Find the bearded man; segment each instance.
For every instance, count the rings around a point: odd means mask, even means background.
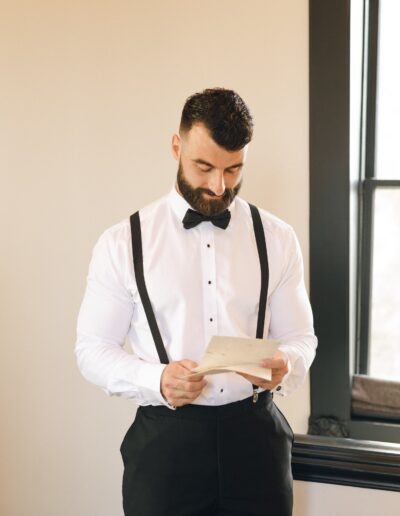
[[[271,214],[248,203],[239,197],[246,157],[253,130],[252,116],[242,98],[232,90],[215,88],[191,95],[184,104],[179,131],[172,139],[172,154],[179,164],[176,182],[169,193],[103,233],[95,247],[90,265],[87,288],[79,315],[76,354],[81,373],[109,394],[129,398],[139,406],[136,416],[121,445],[124,466],[123,487],[123,508],[126,516],[289,516],[292,512],[291,454],[294,432],[273,401],[274,394],[288,395],[301,384],[314,358],[316,346],[311,309],[304,285],[302,258],[298,242],[291,227]],[[274,357],[260,364],[272,370],[271,381],[234,372],[205,376],[187,376],[199,363],[211,338],[217,335],[276,339],[281,343]],[[126,338],[133,354],[122,349]]]

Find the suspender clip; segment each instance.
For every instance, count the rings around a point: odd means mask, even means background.
[[[256,388],[254,388],[253,391],[253,403],[256,403],[258,400],[258,392]]]

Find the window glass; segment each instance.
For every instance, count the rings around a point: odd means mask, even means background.
[[[381,0],[379,14],[377,86],[376,139],[376,165],[375,176],[379,178],[394,179],[400,179],[400,57],[400,0]]]
[[[385,188],[376,188],[374,199],[374,217],[373,234],[371,320],[370,349],[370,376],[400,381],[400,228],[400,188]]]

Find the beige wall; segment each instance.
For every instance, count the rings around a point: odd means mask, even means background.
[[[295,507],[292,516],[374,516],[378,515],[383,516],[398,516],[399,512],[400,496],[399,492],[370,489],[318,483],[312,483],[297,481],[294,484],[294,491]]]
[[[91,249],[101,231],[170,189],[177,169],[169,151],[170,137],[177,127],[181,106],[188,95],[209,86],[233,87],[246,99],[254,115],[256,130],[248,161],[242,196],[293,224],[301,243],[308,270],[308,17],[307,0],[231,0],[105,1],[11,0],[1,2],[0,31],[0,121],[1,221],[2,227],[0,311],[1,350],[0,371],[1,428],[0,514],[6,516],[120,516],[122,465],[118,447],[135,411],[131,402],[107,397],[101,390],[86,383],[78,373],[73,354],[76,318],[83,292]],[[280,404],[296,431],[305,431],[309,409],[307,383],[301,391]]]

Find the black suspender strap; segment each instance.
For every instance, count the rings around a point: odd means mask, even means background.
[[[259,257],[261,273],[261,285],[259,303],[258,321],[257,323],[256,338],[263,338],[265,317],[269,278],[269,270],[267,252],[264,230],[259,212],[256,206],[249,203],[253,221],[254,230],[257,246]]]
[[[147,290],[144,277],[142,244],[141,231],[139,212],[135,212],[130,218],[132,245],[134,268],[137,286],[139,293],[156,347],[160,362],[164,364],[168,364],[169,360],[166,352],[158,326]]]
[[[259,211],[258,211],[257,207],[249,203],[250,208],[253,221],[254,230],[259,257],[261,274],[261,285],[259,303],[258,321],[257,322],[256,338],[263,338],[265,318],[268,289],[269,279],[269,271],[267,251],[264,231]],[[253,402],[256,403],[258,398],[257,386],[253,384]]]

